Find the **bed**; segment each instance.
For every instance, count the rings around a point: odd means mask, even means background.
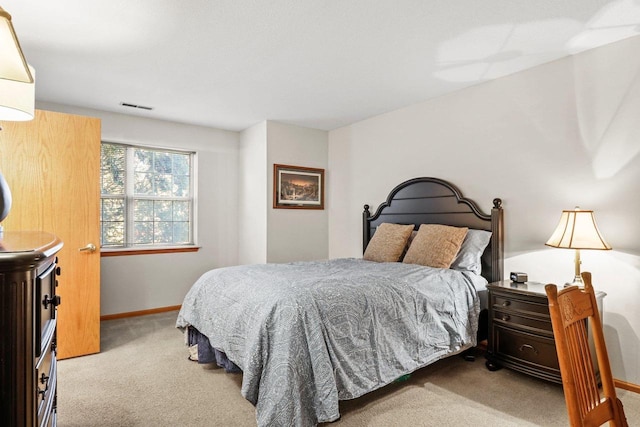
[[[241,394],[256,406],[257,426],[310,426],[339,419],[339,400],[352,399],[379,388],[436,361],[472,348],[487,333],[483,315],[486,303],[482,297],[486,283],[503,279],[503,217],[500,199],[494,199],[491,214],[484,214],[472,200],[463,197],[454,185],[436,178],[415,178],[396,186],[374,213],[365,205],[363,215],[363,257],[309,262],[239,266],[211,270],[198,279],[185,297],[175,326],[187,332],[190,344],[197,343],[199,362],[216,362],[230,371],[242,371]],[[406,238],[399,260],[417,259],[428,251],[415,249],[425,242],[423,229],[431,231],[445,229],[456,232],[459,247],[450,268],[436,268],[413,263],[376,260],[376,247],[384,254],[393,246],[384,236],[391,230],[394,239],[399,229]],[[472,233],[487,235],[486,246],[475,254],[474,272],[454,267]]]

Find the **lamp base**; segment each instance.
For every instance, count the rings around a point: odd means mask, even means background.
[[[572,282],[568,283],[570,282],[565,283],[564,287],[574,286],[578,286],[580,288],[584,288],[584,284],[581,275],[580,276],[579,274],[574,277]]]
[[[12,202],[12,198],[10,188],[3,175],[0,172],[0,222],[4,220],[8,215],[11,208]]]

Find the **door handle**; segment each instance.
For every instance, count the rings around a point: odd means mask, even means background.
[[[79,248],[80,253],[81,252],[86,252],[84,251],[91,252],[95,252],[96,250],[96,246],[92,243],[88,243],[85,247]]]

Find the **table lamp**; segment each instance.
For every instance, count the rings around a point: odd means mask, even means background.
[[[13,27],[10,14],[0,7],[0,121],[21,121],[32,120],[34,116],[35,88],[35,71],[26,61]],[[9,186],[0,172],[0,240],[2,237],[3,227],[1,223],[8,214],[11,207],[12,200]]]
[[[595,221],[593,210],[581,210],[578,206],[573,210],[563,210],[560,220],[553,234],[545,244],[552,247],[558,248],[575,249],[575,276],[572,282],[565,285],[566,286],[575,285],[583,287],[580,268],[580,249],[612,250],[611,246],[607,244],[600,233]]]

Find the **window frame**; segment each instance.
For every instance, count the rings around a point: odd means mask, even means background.
[[[102,212],[100,212],[100,248],[101,256],[137,255],[150,254],[184,252],[194,252],[199,250],[198,241],[198,208],[198,179],[198,154],[196,150],[139,143],[123,142],[103,139],[100,144],[108,144],[121,146],[125,148],[125,191],[123,196],[103,195],[102,190],[102,179],[100,183],[100,197],[102,210],[102,200],[112,198],[119,199],[124,198],[124,228],[125,244],[121,246],[102,246],[103,233],[102,226]],[[135,224],[133,203],[134,199],[163,200],[190,200],[190,243],[180,244],[135,244],[127,241],[134,231]],[[134,178],[133,149],[138,149],[158,151],[167,153],[188,154],[190,158],[189,192],[191,197],[184,199],[173,196],[149,196],[137,197],[134,193]],[[102,176],[102,160],[100,172]]]

